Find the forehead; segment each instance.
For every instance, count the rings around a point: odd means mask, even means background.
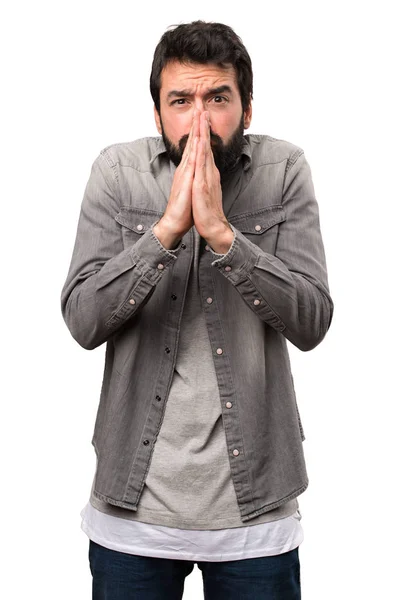
[[[170,61],[164,68],[161,73],[161,94],[166,94],[173,89],[192,89],[195,91],[203,88],[214,87],[218,87],[222,85],[229,85],[233,91],[239,92],[236,80],[236,72],[232,65],[225,67],[221,67],[215,64],[182,63],[178,61]]]

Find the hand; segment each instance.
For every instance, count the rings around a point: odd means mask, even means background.
[[[199,129],[200,137],[197,146],[197,152],[195,166],[195,171],[192,189],[192,211],[194,223],[199,235],[205,239],[215,252],[226,253],[230,248],[234,235],[224,214],[219,171],[215,164],[210,139],[209,112],[202,112],[200,116]]]
[[[169,249],[174,248],[179,241],[188,230],[193,226],[192,203],[192,188],[196,162],[197,147],[199,139],[199,112],[194,109],[192,124],[184,152],[180,163],[176,169],[167,206],[163,216],[155,226],[153,230],[155,234],[165,248]]]

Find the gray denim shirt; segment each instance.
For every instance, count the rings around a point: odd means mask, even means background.
[[[323,244],[310,168],[301,149],[288,142],[261,135],[246,135],[239,167],[222,183],[224,210],[235,236],[228,253],[217,256],[202,239],[199,261],[199,286],[217,377],[231,474],[243,522],[277,507],[302,493],[309,486],[302,444],[305,438],[296,400],[286,340],[305,352],[320,344],[332,321],[333,305],[329,292]],[[93,349],[107,341],[103,381],[92,441],[97,459],[93,495],[115,506],[137,510],[171,386],[187,285],[193,258],[193,228],[182,239],[177,251],[167,251],[153,234],[153,226],[165,212],[175,168],[166,155],[162,138],[157,137],[109,146],[95,160],[84,195],[71,263],[61,296],[62,314],[72,335],[83,348]]]

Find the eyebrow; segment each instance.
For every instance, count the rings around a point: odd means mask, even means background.
[[[205,95],[212,95],[227,92],[232,94],[232,88],[228,85],[223,85],[214,88],[210,88],[206,91]],[[174,97],[186,97],[193,96],[192,90],[186,89],[181,90],[172,90],[167,94],[167,99]]]

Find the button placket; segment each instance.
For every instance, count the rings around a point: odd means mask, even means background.
[[[243,471],[243,459],[241,449],[243,445],[243,440],[240,423],[240,418],[237,408],[235,387],[230,373],[231,371],[229,357],[225,343],[224,331],[222,327],[221,317],[219,317],[217,292],[209,266],[208,257],[204,256],[199,261],[199,278],[200,290],[203,304],[207,308],[204,313],[213,352],[220,396],[222,400],[222,408],[224,416],[224,431],[227,443],[228,452],[232,457],[237,457],[238,461],[233,461],[230,465],[233,481],[236,491],[240,491],[242,484],[251,485]],[[233,267],[228,264],[221,267],[222,271],[227,274],[234,271]],[[229,397],[233,401],[227,401]]]
[[[157,440],[157,434],[162,421],[163,410],[167,400],[171,384],[180,323],[182,311],[181,310],[184,297],[182,282],[189,276],[191,264],[193,257],[193,234],[191,233],[189,238],[191,242],[184,245],[188,248],[182,253],[179,261],[174,262],[175,267],[171,272],[171,279],[168,283],[168,291],[167,300],[169,309],[164,312],[165,324],[165,330],[163,327],[163,337],[160,336],[161,347],[157,349],[160,355],[160,368],[154,374],[153,382],[156,389],[151,395],[150,411],[145,430],[141,438],[140,447],[136,453],[136,457],[129,474],[129,479],[125,495],[125,500],[131,504],[136,504],[143,489],[143,483],[148,469],[151,452]],[[169,275],[167,267],[168,262],[163,263],[164,257],[159,257],[161,268],[157,266],[157,261],[153,267],[153,272],[157,278]],[[129,304],[129,296],[126,305],[126,310],[133,313],[134,309]],[[135,298],[137,304],[139,300]]]

